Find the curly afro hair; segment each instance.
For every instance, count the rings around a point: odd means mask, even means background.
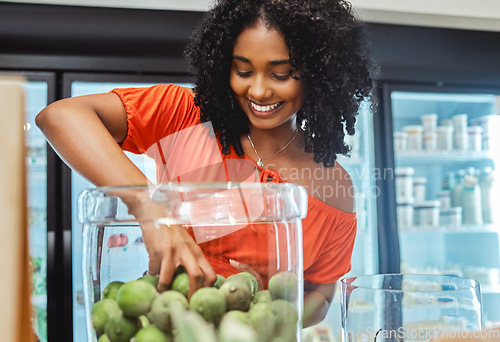
[[[234,98],[229,81],[233,47],[236,39],[243,30],[256,24],[259,20],[282,34],[289,49],[292,66],[292,77],[301,78],[304,83],[305,97],[303,105],[296,115],[304,134],[305,151],[313,153],[314,161],[328,167],[334,166],[338,154],[349,154],[350,148],[344,141],[345,133],[351,135],[355,134],[355,123],[360,104],[371,97],[376,69],[369,56],[363,24],[354,17],[350,3],[342,0],[220,0],[206,15],[204,20],[191,37],[185,53],[195,77],[195,102],[201,109],[203,122],[210,121],[218,135],[224,154],[229,153],[231,145],[239,156],[243,154],[239,136],[248,132],[248,119]],[[296,69],[301,71],[299,76],[295,74]]]

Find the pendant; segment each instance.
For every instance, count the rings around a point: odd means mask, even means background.
[[[257,160],[257,165],[262,168],[263,168],[264,165],[261,159],[259,158],[258,162]]]

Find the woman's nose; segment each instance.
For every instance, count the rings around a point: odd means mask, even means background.
[[[256,77],[250,86],[249,91],[250,96],[256,100],[269,98],[272,97],[272,90],[265,80],[262,79],[262,77]]]

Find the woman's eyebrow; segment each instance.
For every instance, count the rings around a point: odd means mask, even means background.
[[[291,64],[291,63],[290,59],[285,59],[281,60],[273,60],[268,63],[271,65],[276,65]],[[237,55],[235,55],[232,57],[234,60],[238,60],[247,63],[251,63],[249,59],[245,57]]]

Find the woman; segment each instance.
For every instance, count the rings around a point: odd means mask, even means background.
[[[356,230],[356,220],[349,176],[336,161],[336,154],[347,154],[350,148],[344,143],[345,132],[353,135],[357,111],[361,102],[369,98],[373,82],[372,65],[365,49],[362,25],[354,18],[349,3],[340,0],[221,0],[207,15],[203,23],[192,37],[186,53],[196,79],[196,87],[192,90],[173,85],[162,85],[140,89],[116,89],[109,93],[62,100],[50,105],[37,116],[37,123],[60,156],[73,168],[97,186],[147,184],[148,180],[123,154],[122,149],[151,156],[157,161],[158,182],[176,180],[181,181],[248,180],[290,182],[304,186],[309,194],[308,215],[303,222],[305,295],[304,326],[320,322],[326,314],[335,289],[335,282],[350,269],[350,261]],[[178,264],[184,265],[190,277],[190,294],[200,287],[203,278],[210,283],[215,281],[216,273],[191,235],[182,227],[159,230],[143,227],[143,235],[150,257],[149,274],[160,274],[160,289],[166,289]],[[152,206],[131,203],[131,209],[137,217]],[[235,269],[252,271],[251,265],[228,260]]]

